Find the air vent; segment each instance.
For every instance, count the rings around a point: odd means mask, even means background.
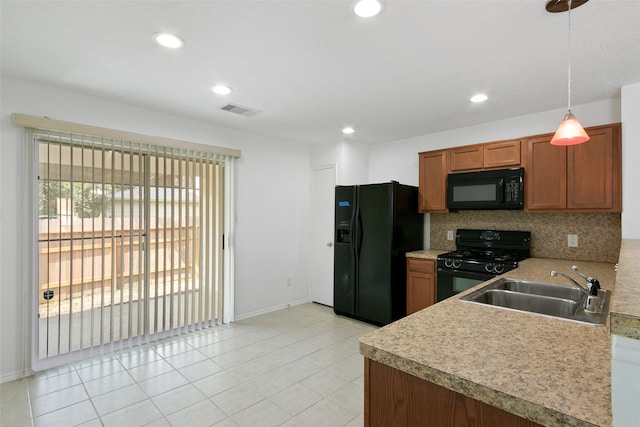
[[[260,113],[260,111],[246,107],[241,106],[234,104],[228,104],[222,107],[221,108],[221,109],[227,111],[247,117],[251,117],[256,115]]]

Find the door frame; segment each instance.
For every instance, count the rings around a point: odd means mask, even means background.
[[[314,217],[313,213],[314,209],[313,203],[315,191],[317,191],[313,184],[314,182],[314,173],[321,171],[332,170],[333,182],[333,190],[335,193],[335,187],[337,183],[337,164],[327,164],[329,165],[318,166],[313,168],[310,186],[311,188],[311,201],[310,205],[311,211],[311,245],[312,251],[316,246],[327,245],[326,238],[317,236],[315,232],[316,230],[316,226],[314,222]],[[310,275],[309,280],[309,300],[314,302],[313,285],[313,270],[311,267],[309,270]],[[332,253],[330,266],[323,266],[333,272],[333,251]],[[328,301],[316,301],[322,304],[333,306],[333,298],[331,298],[331,304],[327,304]],[[333,249],[334,241],[333,231],[330,242]],[[335,222],[335,217],[332,221],[332,230]],[[316,260],[311,260],[311,262],[316,262]],[[333,290],[331,292],[333,295]]]

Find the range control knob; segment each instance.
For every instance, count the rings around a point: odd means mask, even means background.
[[[455,260],[453,261],[452,262],[452,266],[457,269],[461,267],[461,262],[459,260]]]
[[[450,259],[446,259],[445,258],[444,263],[447,268],[451,268],[453,264],[453,261]]]
[[[501,274],[504,270],[504,265],[502,264],[496,264],[493,271],[498,274]]]
[[[492,273],[494,272],[494,264],[490,263],[489,263],[484,266],[486,267],[484,267],[487,272]]]

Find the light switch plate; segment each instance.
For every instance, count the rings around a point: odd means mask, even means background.
[[[578,247],[578,235],[576,234],[570,234],[568,235],[567,236],[567,241],[568,247]]]
[[[447,233],[447,240],[451,241],[454,240],[454,232],[452,230],[448,230]]]

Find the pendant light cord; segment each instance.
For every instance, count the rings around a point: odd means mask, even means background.
[[[571,55],[571,6],[572,0],[568,0],[568,112],[571,113]]]

